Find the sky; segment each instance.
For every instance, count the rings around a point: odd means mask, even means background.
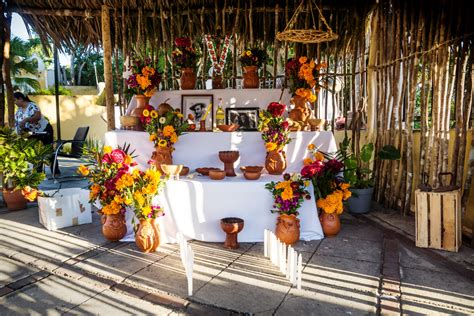
[[[30,38],[27,31],[26,27],[21,16],[15,13],[13,13],[12,18],[12,23],[11,28],[12,36],[16,36],[26,40],[26,39]],[[70,58],[67,54],[59,53],[59,57],[60,63],[63,66],[70,65]]]

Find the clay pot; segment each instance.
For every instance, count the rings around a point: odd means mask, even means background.
[[[219,151],[219,158],[224,164],[224,168],[226,172],[226,176],[232,176],[230,177],[236,176],[236,174],[234,170],[234,166],[235,160],[236,162],[239,157],[239,151]]]
[[[291,245],[295,243],[299,240],[300,236],[300,220],[293,214],[289,215],[283,214],[278,217],[277,221],[276,232],[276,237],[286,244]]]
[[[260,177],[262,172],[246,171],[242,174],[244,174],[245,179],[250,180],[258,180]]]
[[[286,170],[287,164],[286,159],[286,155],[284,151],[271,151],[267,152],[265,163],[265,167],[269,174],[276,175],[280,175]]]
[[[24,197],[21,192],[21,190],[15,190],[3,189],[3,197],[4,201],[7,206],[8,210],[13,211],[19,210],[26,209],[27,205],[27,201]]]
[[[223,170],[209,170],[209,175],[210,179],[215,180],[223,180],[225,177],[226,176],[226,172]]]
[[[196,81],[196,73],[195,73],[193,68],[182,68],[181,71],[180,83],[182,91],[183,90],[190,90],[195,89]]]
[[[156,167],[160,172],[164,173],[164,172],[161,167],[162,164],[172,165],[173,164],[172,159],[172,152],[170,147],[166,147],[156,146],[151,158],[154,162]]]
[[[243,67],[244,71],[243,78],[243,84],[244,88],[259,88],[259,80],[257,70],[258,70],[257,66],[245,66],[247,67]]]
[[[226,234],[226,239],[224,245],[225,248],[232,249],[238,249],[239,247],[238,241],[237,238],[237,234],[243,229],[244,225],[244,220],[239,218],[229,217],[221,219],[221,227]]]
[[[140,219],[139,227],[135,235],[135,241],[138,248],[142,251],[146,253],[151,252],[155,252],[160,244],[160,231],[155,219]]]
[[[302,122],[306,122],[306,121],[309,117],[311,113],[307,105],[307,102],[305,98],[298,95],[296,95],[291,99],[291,103],[295,105],[295,108],[289,112],[289,118],[294,121]]]
[[[131,115],[131,116],[139,118],[138,123],[135,127],[135,130],[142,131],[144,130],[140,120],[142,114],[144,110],[148,104],[150,98],[145,96],[146,95],[135,95],[135,97],[137,104],[136,108],[132,110]]]
[[[105,238],[111,241],[118,241],[124,237],[127,232],[127,230],[124,213],[119,213],[117,214],[102,215],[105,217],[105,223],[103,220],[102,232]]]
[[[339,217],[340,216],[335,213],[328,214],[323,209],[322,212],[320,216],[320,220],[325,237],[334,237],[340,232],[341,226]]]

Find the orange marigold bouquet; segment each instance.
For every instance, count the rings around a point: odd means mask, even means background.
[[[299,173],[295,173],[291,174],[287,173],[283,175],[284,181],[266,183],[265,188],[273,194],[274,201],[272,213],[286,214],[289,215],[293,214],[298,216],[298,210],[303,202],[312,198],[306,188],[309,184],[309,181],[303,179]]]
[[[89,179],[90,201],[92,203],[98,200],[102,207],[101,213],[107,215],[116,214],[125,212],[125,207],[131,205],[133,201],[128,192],[128,188],[134,184],[133,168],[136,164],[129,152],[129,146],[114,149],[110,146],[101,146],[96,142],[92,141],[85,144],[84,151],[84,155],[87,163],[79,167],[76,171]]]
[[[287,78],[288,76],[290,92],[294,95],[299,95],[312,103],[316,101],[316,96],[313,92],[318,92],[320,86],[318,81],[321,69],[327,67],[325,63],[316,64],[314,60],[309,60],[304,56],[302,57],[290,59],[285,66],[285,71]]]
[[[307,147],[312,157],[304,159],[304,166],[301,171],[301,174],[304,179],[312,180],[317,206],[330,214],[335,212],[340,215],[343,211],[343,201],[347,200],[351,195],[349,188],[350,186],[340,174],[344,166],[343,162],[338,159],[340,155],[337,154],[332,156],[321,152],[317,150],[314,144],[311,144]]]
[[[161,76],[159,72],[153,67],[150,58],[146,58],[142,60],[138,59],[134,60],[128,69],[132,74],[128,77],[127,82],[129,92],[137,95],[144,95],[147,97],[151,97],[159,86],[161,80]]]

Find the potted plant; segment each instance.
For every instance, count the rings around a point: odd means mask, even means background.
[[[163,189],[165,182],[161,178],[161,173],[153,166],[144,172],[136,169],[132,172],[132,176],[133,180],[129,186],[125,189],[126,193],[126,198],[132,201],[131,207],[132,207],[136,217],[139,221],[138,227],[135,230],[135,241],[138,248],[144,252],[155,252],[160,243],[160,232],[159,227],[156,222],[157,217],[164,215],[163,209],[158,205],[153,204],[153,198]]]
[[[45,145],[38,140],[28,138],[24,135],[17,135],[13,129],[3,126],[0,130],[0,171],[3,181],[3,198],[9,210],[20,210],[26,208],[27,201],[34,201],[41,192],[37,189],[39,185],[45,178],[45,174],[37,170],[37,166],[49,163],[47,159],[53,152],[51,145]]]
[[[87,163],[78,167],[78,172],[89,179],[89,201],[92,203],[98,200],[102,208],[98,211],[102,216],[102,231],[105,238],[112,241],[117,241],[123,238],[127,231],[125,220],[126,207],[131,205],[132,201],[127,193],[127,187],[133,185],[134,179],[132,175],[136,165],[129,151],[129,146],[120,147],[115,149],[109,146],[102,146],[96,141],[87,141],[84,147],[84,157]]]
[[[286,109],[286,105],[275,102],[269,104],[267,110],[259,111],[259,119],[258,128],[265,143],[267,154],[266,153],[265,167],[269,174],[280,175],[283,173],[287,166],[285,153],[283,149],[287,144],[291,142],[291,138],[289,136],[289,124],[282,115]]]
[[[258,70],[263,64],[267,59],[267,54],[265,49],[257,48],[252,48],[250,49],[246,49],[241,53],[240,57],[240,61],[244,71],[243,78],[243,84],[244,88],[259,88],[259,83]]]
[[[326,237],[334,237],[340,232],[340,221],[339,216],[343,211],[343,202],[347,200],[351,195],[349,188],[350,186],[341,175],[344,165],[344,152],[339,151],[332,155],[320,152],[316,148],[314,144],[307,145],[311,156],[304,160],[304,166],[301,171],[302,178],[312,181],[317,206],[320,210],[320,219],[323,231]]]
[[[374,151],[374,147],[373,143],[369,143],[362,146],[358,153],[352,153],[348,154],[344,162],[345,166],[344,171],[344,178],[350,183],[352,195],[348,201],[348,206],[351,213],[363,214],[370,211],[371,204],[374,187],[374,182],[373,171],[370,166],[370,164]],[[379,159],[386,160],[396,160],[400,158],[400,153],[395,147],[388,145],[383,147],[379,153]],[[345,139],[341,145],[348,149],[348,147],[350,140]]]
[[[172,59],[173,63],[176,67],[181,73],[180,80],[181,89],[186,90],[195,89],[196,81],[196,73],[195,69],[200,55],[198,51],[193,47],[190,37],[179,37],[175,39],[175,47],[172,53]]]
[[[300,174],[296,173],[290,174],[286,173],[283,177],[284,181],[266,183],[265,188],[271,192],[274,200],[272,213],[278,213],[279,215],[277,220],[276,235],[281,241],[289,245],[296,243],[299,239],[300,235],[300,229],[299,219],[296,217],[299,215],[298,210],[303,202],[312,198],[306,188],[309,184],[308,180],[304,181]]]

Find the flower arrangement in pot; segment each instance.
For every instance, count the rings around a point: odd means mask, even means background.
[[[296,173],[290,174],[287,173],[283,175],[284,181],[266,183],[265,188],[272,193],[274,201],[272,213],[278,213],[279,215],[277,220],[276,235],[281,241],[289,245],[293,244],[299,240],[300,234],[300,229],[299,219],[296,217],[299,215],[298,210],[304,201],[312,199],[306,188],[309,184],[309,181],[302,178],[300,174]]]
[[[0,127],[0,171],[3,181],[3,198],[9,210],[20,210],[26,208],[27,201],[34,201],[42,192],[38,190],[38,186],[45,178],[45,174],[36,167],[44,163],[49,164],[48,158],[53,152],[52,145],[44,145],[41,141],[34,139],[30,139],[25,135],[18,135],[12,128],[6,127]]]
[[[137,169],[133,170],[131,177],[133,180],[130,185],[126,188],[126,198],[133,201],[131,205],[136,217],[139,221],[138,227],[135,230],[135,239],[137,247],[144,252],[155,252],[160,243],[160,232],[159,227],[156,222],[157,217],[164,215],[163,209],[159,206],[153,204],[153,198],[163,189],[165,182],[161,178],[161,173],[153,166],[144,172]]]
[[[291,140],[289,136],[289,124],[282,115],[286,109],[286,105],[275,102],[271,102],[267,108],[267,110],[259,111],[259,121],[258,128],[265,143],[267,153],[266,156],[265,167],[269,174],[279,175],[283,173],[286,168],[286,156],[283,149]]]
[[[186,90],[195,89],[196,81],[196,74],[195,70],[200,54],[197,49],[193,47],[190,37],[179,37],[175,39],[175,47],[172,53],[172,62],[181,73],[180,81],[181,89]]]
[[[318,151],[313,143],[307,146],[312,157],[304,159],[304,166],[301,171],[302,177],[311,181],[313,185],[316,202],[317,207],[321,210],[320,219],[325,237],[331,237],[336,236],[340,230],[340,223],[339,216],[343,211],[343,201],[346,201],[351,195],[349,189],[350,185],[344,179],[340,174],[344,167],[343,159],[345,157],[339,152],[334,155],[325,154]]]
[[[259,84],[258,69],[264,64],[268,57],[265,49],[257,48],[253,48],[249,49],[245,49],[240,56],[240,61],[244,71],[243,78],[243,84],[244,88],[258,88]]]
[[[92,203],[98,201],[102,208],[98,211],[102,216],[102,231],[105,238],[112,241],[117,241],[123,238],[127,231],[125,220],[126,207],[131,205],[133,202],[128,193],[128,187],[134,184],[132,172],[136,164],[133,160],[128,145],[114,149],[110,146],[102,146],[96,141],[87,141],[83,150],[86,163],[78,168],[78,172],[89,179],[88,187],[90,191],[89,200]]]
[[[311,115],[310,110],[307,105],[307,102],[313,103],[316,101],[320,86],[318,81],[321,69],[326,67],[325,63],[316,64],[314,60],[310,60],[304,56],[297,58],[293,58],[288,61],[285,67],[285,73],[288,79],[288,86],[293,97],[291,101],[294,105],[294,109],[289,112],[289,118],[292,120],[293,124],[292,128],[296,130],[304,129],[308,125],[307,122]]]
[[[183,116],[180,112],[171,110],[163,111],[157,111],[150,105],[143,111],[141,119],[146,131],[150,134],[149,139],[155,144],[155,150],[151,158],[158,171],[163,172],[161,169],[161,164],[172,164],[172,153],[174,150],[174,145],[183,133],[188,130],[189,126],[187,121],[183,120]]]
[[[127,80],[128,91],[134,95],[138,106],[132,111],[131,116],[139,118],[141,115],[150,98],[158,88],[161,80],[161,74],[153,66],[150,58],[141,59],[136,57],[128,68],[130,75]],[[143,130],[139,125],[136,129]]]

